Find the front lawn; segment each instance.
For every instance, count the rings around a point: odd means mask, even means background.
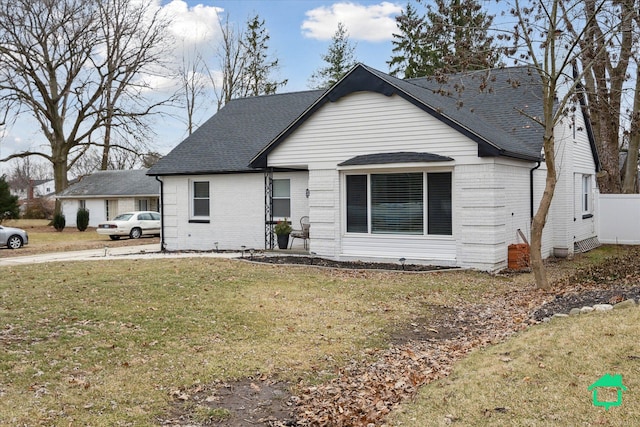
[[[438,335],[503,327],[504,323],[523,326],[527,320],[521,316],[543,300],[554,298],[552,294],[532,290],[530,274],[491,275],[469,271],[437,272],[424,274],[318,269],[312,267],[264,265],[212,258],[133,260],[111,258],[107,261],[53,263],[0,268],[0,425],[156,425],[181,419],[188,425],[203,425],[229,416],[231,408],[214,404],[223,401],[215,387],[237,379],[258,378],[288,383],[288,393],[309,396],[317,389],[317,401],[332,400],[331,390],[358,365],[378,364],[377,358],[393,346],[401,346],[408,339],[439,339]],[[437,390],[406,417],[396,421],[401,425],[423,425],[433,409],[444,423],[485,418],[468,418],[462,405],[449,415],[450,408],[429,403],[444,399],[436,394],[443,385],[466,387],[458,378],[491,381],[485,374],[495,368],[501,384],[527,394],[534,388],[549,389],[549,380],[538,378],[539,369],[557,368],[565,360],[551,358],[567,353],[573,336],[579,337],[573,319],[541,325],[507,342],[512,348],[493,350],[486,360],[462,362],[461,374],[428,385]],[[548,268],[554,281],[580,267],[588,268],[609,256],[623,256],[626,249],[604,247],[570,262],[551,263]],[[513,422],[520,401],[484,400],[485,393],[494,397],[498,391],[478,388],[475,406],[488,406],[487,424],[497,421]],[[627,346],[622,356],[635,364],[640,351],[627,341],[628,333],[616,333],[605,342],[614,350]],[[454,314],[454,322],[471,307],[485,323],[474,325],[472,317],[447,332],[447,324],[433,316]],[[604,363],[583,374],[568,396],[567,406],[583,395],[582,383],[610,366]],[[627,319],[607,315],[594,320],[594,328],[604,333]],[[574,354],[587,355],[589,339],[576,338]],[[532,412],[544,410],[545,400],[534,396],[527,400]],[[523,344],[518,340],[536,331],[543,337]],[[246,382],[248,392],[260,390],[261,383]],[[625,371],[625,381],[634,386],[638,381]],[[549,335],[569,338],[549,340],[548,347],[541,346]],[[452,404],[463,403],[454,400],[461,392],[451,388]],[[571,418],[554,408],[563,421]],[[398,383],[391,376],[389,386],[392,390]],[[357,383],[350,391],[360,396]],[[326,417],[311,411],[309,417]],[[557,381],[566,386],[565,376]],[[476,350],[472,358],[484,355]],[[554,418],[542,418],[540,425]]]
[[[504,291],[512,282],[477,273],[402,274],[324,270],[314,268],[258,265],[232,261],[194,258],[157,260],[112,260],[108,262],[56,263],[2,268],[0,290],[0,425],[149,425],[165,414],[176,391],[219,380],[247,377],[256,373],[289,381],[320,381],[352,358],[361,356],[366,348],[387,347],[390,332],[404,326],[428,304],[443,304],[469,298],[480,298],[488,291]]]

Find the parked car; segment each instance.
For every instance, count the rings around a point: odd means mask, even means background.
[[[146,211],[134,211],[120,214],[112,220],[103,222],[99,224],[96,230],[98,234],[107,235],[113,240],[117,240],[124,236],[128,236],[133,239],[137,239],[144,235],[160,235],[160,215],[158,212]]]
[[[26,231],[22,229],[12,227],[0,226],[0,246],[6,246],[11,249],[18,249],[24,245],[28,244],[28,235]]]

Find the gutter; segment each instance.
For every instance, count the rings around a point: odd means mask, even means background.
[[[165,238],[164,226],[165,222],[164,217],[164,202],[163,204],[164,194],[163,182],[156,174],[155,178],[160,184],[160,205],[161,227],[161,234],[160,251],[165,253],[166,249]]]
[[[541,163],[541,161],[537,161],[537,165],[531,169],[530,170],[530,218],[533,219],[534,215],[534,186],[533,177],[534,171],[540,167]]]

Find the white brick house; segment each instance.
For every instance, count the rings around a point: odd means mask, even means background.
[[[466,90],[460,93],[443,91],[443,86],[426,79],[400,80],[359,64],[327,92],[310,91],[233,100],[147,172],[160,178],[164,247],[168,250],[203,250],[271,247],[270,227],[274,220],[290,218],[295,226],[301,216],[309,216],[311,225],[310,251],[328,258],[413,262],[476,268],[491,271],[507,267],[507,245],[518,242],[518,230],[529,236],[532,208],[536,208],[544,187],[544,162],[541,156],[542,129],[529,118],[541,111],[539,86],[533,73],[523,67],[490,71],[491,90],[479,92],[478,73],[454,76],[456,84],[464,80]],[[543,254],[548,257],[556,247],[573,254],[575,243],[595,237],[595,174],[599,163],[588,124],[579,108],[556,128],[558,183],[543,242]]]

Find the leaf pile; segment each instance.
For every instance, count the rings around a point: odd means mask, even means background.
[[[525,328],[531,321],[528,316],[532,304],[540,304],[543,294],[535,291],[528,295],[521,292],[514,292],[514,299],[508,303],[502,298],[485,305],[469,305],[458,309],[454,322],[459,332],[457,336],[444,339],[434,338],[421,341],[412,341],[400,346],[378,351],[377,358],[373,363],[362,360],[353,362],[338,371],[336,378],[323,385],[305,387],[298,397],[297,425],[312,426],[359,426],[380,425],[386,416],[403,401],[415,396],[419,387],[449,374],[454,363],[476,348],[499,342],[514,333]],[[449,316],[444,319],[434,319],[432,323],[423,326],[435,331],[451,327],[453,318]]]

